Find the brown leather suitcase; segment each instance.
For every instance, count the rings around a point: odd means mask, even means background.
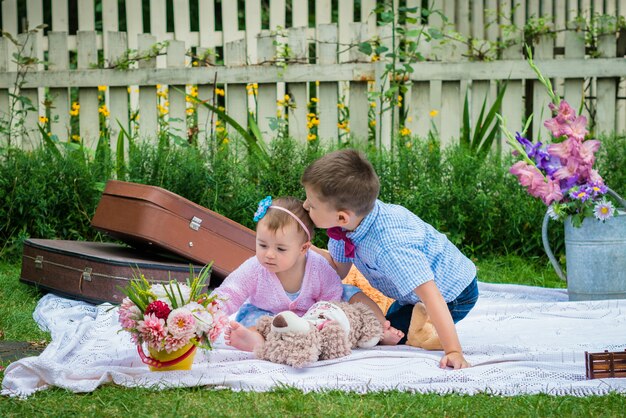
[[[174,193],[159,187],[114,180],[110,180],[106,186],[91,223],[94,228],[100,230],[137,248],[155,248],[160,251],[166,250],[193,261],[203,264],[213,263],[213,274],[222,279],[255,253],[255,232],[219,214],[192,202]]]
[[[190,275],[190,263],[143,252],[122,244],[63,240],[29,239],[24,242],[21,276],[20,280],[52,292],[78,299],[96,303],[105,302],[120,303],[124,296],[120,288],[125,288],[132,277],[140,273],[153,283],[166,282],[173,279],[184,283]],[[196,275],[200,273],[202,266],[192,265]]]

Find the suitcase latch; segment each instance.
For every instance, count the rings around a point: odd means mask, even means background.
[[[91,281],[92,279],[91,275],[92,271],[92,268],[90,267],[86,267],[82,275],[82,279],[86,281]]]
[[[42,269],[43,267],[43,257],[42,255],[37,255],[34,261],[35,263],[35,268],[38,269]]]
[[[191,221],[189,225],[190,228],[196,231],[199,230],[200,226],[202,222],[202,219],[199,218],[194,216]]]

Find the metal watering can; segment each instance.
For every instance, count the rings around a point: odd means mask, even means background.
[[[542,240],[545,251],[558,276],[563,280],[567,282],[569,299],[573,301],[607,299],[626,299],[626,212],[616,210],[615,216],[603,223],[591,218],[586,218],[580,227],[573,227],[570,217],[564,221],[565,231],[566,265],[567,277],[563,272],[550,247],[547,236],[549,219],[548,212],[544,217],[542,227]],[[626,209],[626,201],[609,188],[607,193],[616,198],[622,207]]]

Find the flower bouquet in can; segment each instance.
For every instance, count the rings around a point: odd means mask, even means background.
[[[614,205],[604,197],[608,189],[599,173],[593,168],[596,152],[600,147],[600,141],[588,137],[586,116],[576,114],[575,110],[564,100],[560,99],[553,91],[550,81],[542,76],[539,70],[533,62],[529,51],[529,63],[547,89],[551,99],[549,106],[553,116],[545,121],[544,126],[550,131],[550,139],[544,143],[531,141],[518,132],[514,136],[505,130],[504,132],[516,155],[523,157],[511,167],[510,172],[517,177],[520,183],[530,195],[541,199],[548,207],[548,213],[552,219],[561,220],[571,216],[573,226],[579,227],[586,217],[593,217],[604,222],[615,214]]]
[[[177,368],[176,365],[186,360],[188,367],[181,368],[190,368],[196,348],[212,349],[212,345],[228,323],[228,318],[222,311],[216,296],[207,294],[204,290],[211,266],[207,266],[196,276],[192,267],[186,284],[175,281],[164,283],[151,283],[141,274],[134,277],[124,291],[125,296],[119,309],[119,319],[122,329],[129,332],[132,342],[136,344],[140,356],[143,362],[149,365],[152,370],[169,370]],[[142,348],[145,343],[152,357],[147,356]]]

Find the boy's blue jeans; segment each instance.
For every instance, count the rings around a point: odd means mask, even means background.
[[[474,279],[455,300],[447,303],[448,308],[455,324],[463,319],[475,305],[479,295],[478,291],[477,278]],[[414,305],[400,305],[396,300],[389,308],[386,315],[386,319],[390,321],[391,326],[404,332],[405,336],[398,344],[405,344]]]

